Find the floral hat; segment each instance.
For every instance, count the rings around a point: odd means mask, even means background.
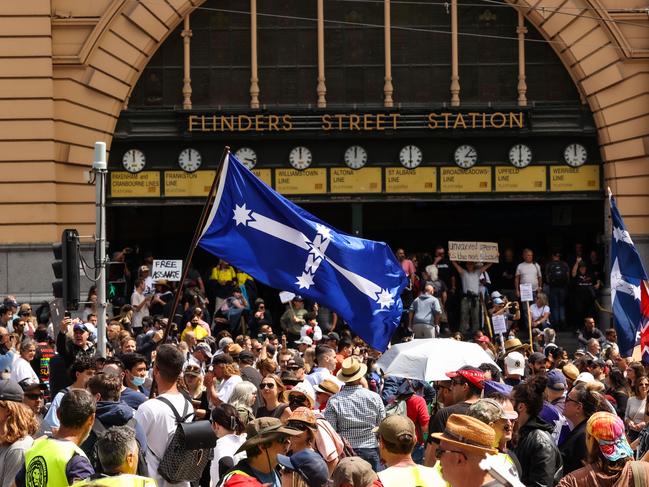
[[[625,436],[625,427],[623,421],[618,416],[608,412],[597,412],[590,417],[587,423],[587,433],[593,437],[598,441],[601,452],[609,461],[616,461],[622,458],[628,457],[633,458],[633,452]]]

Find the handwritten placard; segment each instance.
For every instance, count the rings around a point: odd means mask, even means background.
[[[180,281],[182,277],[182,260],[153,260],[152,273],[151,272],[152,279],[156,282],[161,279],[169,281]]]
[[[497,315],[492,315],[492,321],[493,329],[495,334],[503,334],[507,333],[507,326],[506,319],[504,314]]]
[[[520,300],[523,302],[530,302],[534,301],[533,295],[532,284],[530,283],[522,283],[519,285],[520,295]]]
[[[479,242],[457,241],[449,241],[448,243],[449,255],[452,260],[467,262],[487,262],[498,263],[498,244],[493,242]]]

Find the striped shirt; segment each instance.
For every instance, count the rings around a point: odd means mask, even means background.
[[[340,392],[332,396],[327,403],[324,415],[326,419],[340,435],[347,439],[352,448],[377,448],[378,444],[373,429],[379,425],[386,415],[385,408],[379,395],[359,385],[344,386]]]

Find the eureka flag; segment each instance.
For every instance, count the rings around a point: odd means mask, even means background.
[[[402,306],[400,295],[407,283],[406,276],[389,247],[384,243],[357,238],[338,231],[291,202],[266,185],[229,153],[223,163],[214,203],[198,244],[202,248],[240,268],[260,281],[274,288],[288,290],[309,298],[335,311],[373,348],[384,352],[401,318]]]
[[[612,224],[611,253],[610,259],[611,263],[610,275],[612,308],[618,334],[618,344],[623,357],[631,356],[633,349],[636,344],[636,337],[643,323],[641,307],[641,289],[648,277],[638,253],[616,205],[614,197],[609,192],[609,196]]]

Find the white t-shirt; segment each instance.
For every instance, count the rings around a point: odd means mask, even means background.
[[[540,267],[537,263],[533,262],[531,263],[523,262],[518,265],[516,271],[516,276],[520,276],[520,284],[531,284],[534,292],[538,290],[538,283],[542,276]]]
[[[220,459],[226,457],[232,457],[235,465],[241,460],[246,458],[246,451],[236,454],[235,453],[246,440],[246,435],[244,432],[242,435],[230,434],[222,437],[217,440],[214,450],[214,457],[211,464],[210,471],[211,480],[210,481],[210,486],[215,487],[219,481],[219,468],[218,464]]]
[[[30,382],[34,382],[38,383],[39,379],[37,375],[34,371],[29,362],[20,356],[14,361],[10,376],[10,379],[15,381],[19,383],[28,378]]]
[[[220,400],[225,403],[228,402],[236,384],[242,382],[242,378],[238,375],[234,375],[229,378],[220,384],[217,389],[217,395]]]
[[[158,487],[190,487],[190,482],[170,483],[164,480],[158,473],[158,467],[168,444],[176,430],[177,425],[175,415],[168,405],[157,399],[149,399],[140,405],[136,411],[134,417],[141,426],[146,436],[148,447],[146,454],[146,458],[149,471],[149,476],[157,482]],[[185,409],[185,404],[188,403],[187,414],[194,411],[193,407],[181,393],[169,394],[165,393],[160,396],[169,400],[174,406],[178,414],[182,416]]]
[[[481,270],[477,269],[472,272],[470,272],[465,269],[460,275],[463,291],[465,294],[470,292],[474,294],[474,295],[478,295],[480,291],[480,277],[483,272]]]
[[[134,310],[132,318],[132,328],[142,328],[142,319],[147,316],[149,316],[149,311],[148,306],[144,305],[138,312]],[[131,297],[131,306],[138,306],[145,301],[146,297],[134,290]]]
[[[543,307],[539,308],[536,303],[535,303],[530,306],[530,311],[533,322],[540,318],[546,313],[550,313],[550,309],[548,305],[544,305]],[[549,319],[548,319],[546,323],[549,323]]]

